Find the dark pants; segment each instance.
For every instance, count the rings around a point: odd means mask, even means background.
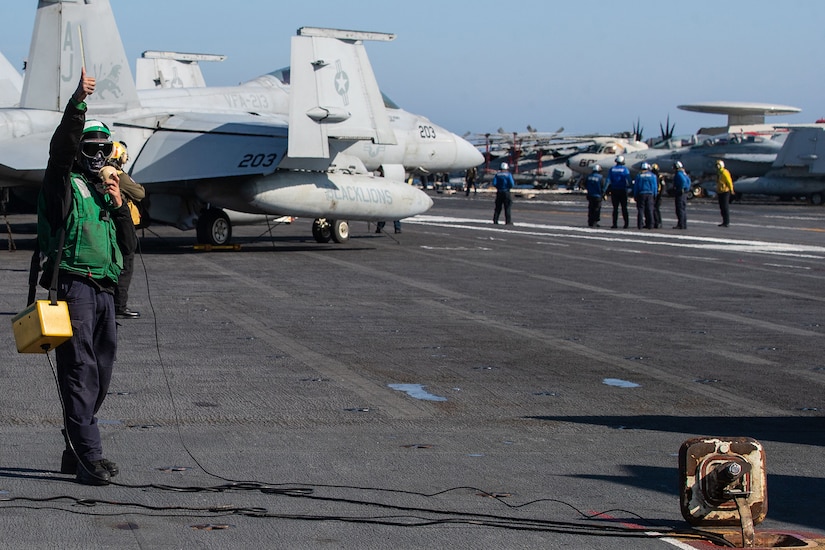
[[[595,196],[587,195],[588,203],[588,226],[593,227],[600,221],[600,217],[602,198],[600,195]]]
[[[662,225],[661,210],[662,194],[661,192],[656,195],[654,202],[654,208],[653,212],[654,228],[660,228]]]
[[[55,349],[57,364],[58,383],[63,402],[67,434],[79,458],[88,461],[103,459],[101,439],[95,415],[106,397],[110,384],[117,345],[117,334],[113,298],[111,294],[98,290],[94,284],[79,277],[70,276],[61,273],[59,277],[58,298],[67,302],[73,331],[73,337]]]
[[[130,223],[124,227],[119,223],[118,230],[117,241],[121,251],[123,259],[123,268],[119,276],[114,298],[115,308],[116,312],[122,312],[127,308],[129,287],[132,279],[135,253],[138,245],[138,240],[134,226]]]
[[[511,216],[511,211],[512,199],[509,191],[497,191],[496,195],[494,215],[493,219],[494,223],[498,223],[501,211],[503,206],[505,217],[505,221],[508,225],[512,223]]]
[[[384,227],[385,227],[386,223],[385,221],[379,221],[376,225],[376,231],[379,232],[383,231]],[[395,220],[393,221],[394,229],[397,233],[401,231],[401,224],[400,220]]]
[[[682,229],[686,229],[686,225],[687,221],[686,216],[687,194],[686,192],[676,191],[675,200],[675,211],[677,219],[677,223],[676,227]]]
[[[731,195],[728,191],[724,193],[718,193],[717,196],[721,214],[722,218],[722,226],[728,226],[729,224],[730,201]]]
[[[638,216],[637,223],[640,230],[642,227],[642,221],[644,224],[644,229],[652,229],[654,225],[654,198],[652,194],[642,194],[636,197],[638,210]]]
[[[628,209],[627,205],[628,201],[627,193],[626,189],[611,189],[611,198],[613,209],[613,216],[612,218],[613,222],[612,227],[617,227],[619,207],[621,208],[625,229],[628,227]]]
[[[115,310],[119,312],[123,311],[127,308],[129,292],[129,288],[131,283],[133,273],[135,254],[130,252],[129,254],[123,253],[123,268],[119,276],[114,298]]]
[[[466,189],[465,196],[469,196],[470,192],[470,189],[472,186],[474,194],[478,193],[477,192],[477,187],[475,181],[470,181],[466,182]]]

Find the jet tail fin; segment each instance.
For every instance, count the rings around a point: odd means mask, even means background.
[[[806,174],[819,175],[825,174],[825,158],[819,148],[819,141],[825,141],[825,126],[819,124],[808,125],[777,126],[777,128],[787,128],[791,130],[771,167],[776,170],[781,169],[803,170]]]
[[[90,109],[97,113],[115,112],[137,107],[139,103],[136,89],[109,0],[64,1],[60,0],[39,0],[32,39],[24,79],[20,106],[24,108],[62,111],[77,86],[84,63],[87,73],[97,79],[95,94],[89,104]]]
[[[350,140],[369,140],[381,144],[396,144],[395,139],[377,82],[363,44],[364,40],[392,40],[395,36],[390,34],[303,27],[291,41],[291,66],[289,140],[288,155],[292,158],[328,158],[330,154],[328,140],[332,138]]]
[[[4,56],[0,52],[0,107],[13,107],[19,104],[22,87],[22,76],[14,68]]]

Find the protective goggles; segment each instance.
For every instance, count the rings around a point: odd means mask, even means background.
[[[113,142],[98,142],[86,141],[81,143],[81,153],[86,157],[92,159],[96,157],[99,152],[103,154],[104,158],[108,158],[112,155],[113,149]]]

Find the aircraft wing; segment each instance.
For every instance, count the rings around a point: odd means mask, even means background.
[[[772,164],[776,158],[776,154],[738,153],[726,153],[728,154],[712,155],[708,155],[712,158],[717,158],[726,161],[733,161],[745,163],[763,163]]]
[[[0,142],[0,165],[14,171],[44,170],[48,160],[49,146],[53,131],[49,133],[37,133]]]
[[[286,154],[287,140],[287,122],[276,117],[267,117],[194,113],[171,116],[157,126],[135,159],[130,175],[142,184],[231,177],[264,175],[274,172]],[[114,127],[132,125],[117,122]]]

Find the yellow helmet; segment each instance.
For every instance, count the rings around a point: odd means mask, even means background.
[[[121,142],[113,142],[113,149],[111,154],[110,159],[115,160],[120,167],[124,166],[128,160],[128,153],[125,144]]]

